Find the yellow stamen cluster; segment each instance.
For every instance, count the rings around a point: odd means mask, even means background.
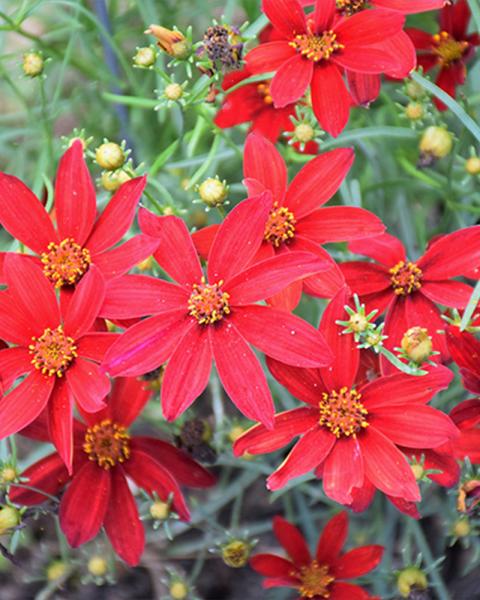
[[[265,104],[270,105],[274,102],[273,101],[270,91],[270,87],[268,83],[261,83],[257,85],[257,91],[258,93],[262,98]]]
[[[367,428],[369,424],[366,418],[368,411],[360,401],[361,395],[356,391],[343,386],[338,392],[334,390],[329,393],[323,393],[319,406],[320,412],[320,417],[319,424],[330,430],[337,438],[354,436],[363,429]]]
[[[58,244],[51,242],[47,248],[48,251],[41,254],[41,261],[44,265],[43,269],[44,273],[55,285],[58,288],[64,285],[73,285],[81,278],[88,269],[91,262],[91,258],[89,250],[80,246],[71,238],[66,238]]]
[[[41,371],[43,375],[62,377],[72,361],[77,357],[77,349],[74,338],[66,336],[61,325],[55,329],[47,328],[40,337],[32,337],[32,344],[29,345],[29,351],[33,356],[31,361],[35,368]]]
[[[226,315],[230,314],[229,299],[229,294],[222,291],[221,287],[224,283],[222,279],[218,283],[212,284],[207,284],[203,276],[200,284],[194,284],[192,293],[189,299],[188,304],[189,314],[197,319],[200,325],[210,325],[222,319]]]
[[[293,213],[285,207],[279,207],[277,202],[275,202],[269,216],[265,227],[264,238],[265,241],[270,243],[277,248],[294,238],[296,220]]]
[[[350,16],[360,11],[365,9],[367,4],[366,0],[336,0],[337,10],[346,16]]]
[[[330,596],[329,586],[335,579],[329,572],[328,566],[324,565],[319,565],[317,561],[315,559],[308,565],[301,566],[299,570],[295,570],[290,573],[291,576],[300,579],[301,583],[299,589],[300,597],[310,599],[319,597],[322,598],[329,598]]]
[[[125,427],[113,422],[109,419],[106,419],[89,428],[86,431],[83,449],[88,455],[89,460],[97,462],[99,466],[108,471],[118,463],[122,463],[130,457],[129,435]]]
[[[306,58],[315,62],[323,60],[329,60],[333,53],[343,49],[345,46],[337,41],[337,37],[333,30],[327,30],[320,34],[309,33],[296,35],[289,45],[295,49]]]
[[[391,277],[391,283],[396,295],[407,295],[421,288],[421,281],[423,274],[420,268],[415,263],[400,261],[399,263],[389,270]]]
[[[433,51],[438,57],[439,64],[443,67],[449,67],[452,63],[461,59],[467,50],[469,45],[467,41],[458,41],[447,32],[443,31],[432,36],[433,42]]]

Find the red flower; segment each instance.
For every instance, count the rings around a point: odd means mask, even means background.
[[[382,314],[386,309],[385,334],[389,336],[385,343],[388,348],[399,346],[404,333],[413,326],[426,327],[433,340],[433,349],[441,352],[441,359],[445,360],[449,357],[444,336],[436,332],[445,329],[445,324],[435,303],[457,308],[464,308],[468,303],[473,289],[466,284],[452,279],[468,273],[474,265],[480,264],[480,226],[472,226],[443,236],[430,245],[424,254],[414,263],[407,258],[404,246],[398,239],[387,233],[377,237],[351,242],[348,247],[352,252],[365,255],[376,261],[376,263],[352,261],[339,265],[350,288],[358,294],[369,310],[378,309]],[[384,367],[391,368],[385,360]]]
[[[105,297],[105,284],[100,271],[92,265],[75,290],[67,307],[58,303],[54,290],[38,265],[18,254],[7,254],[4,265],[4,274],[9,290],[0,294],[0,336],[15,346],[0,351],[0,375],[4,392],[21,376],[28,375],[21,383],[0,399],[0,438],[4,438],[19,431],[36,419],[43,409],[47,409],[49,435],[66,465],[71,470],[72,458],[72,405],[74,400],[83,411],[93,412],[104,406],[103,400],[110,390],[110,381],[99,369],[98,365],[107,349],[118,336],[110,333],[100,333],[92,329]]]
[[[348,16],[364,10],[371,6],[377,8],[382,8],[399,12],[405,14],[411,14],[420,13],[441,8],[447,4],[450,0],[415,0],[415,3],[410,0],[337,0],[337,8],[338,12]],[[303,6],[309,6],[314,5],[316,0],[299,0]]]
[[[460,460],[464,460],[468,457],[472,464],[480,464],[480,398],[474,398],[462,402],[451,411],[450,416],[460,430],[460,435],[454,444],[454,456]]]
[[[407,29],[406,33],[410,36],[417,50],[418,63],[427,72],[438,66],[439,68],[436,82],[438,86],[455,99],[457,86],[464,84],[467,70],[465,65],[473,56],[475,46],[480,45],[480,38],[477,33],[469,34],[467,32],[471,15],[467,0],[459,0],[453,4],[446,5],[440,13],[440,31],[433,35],[422,30],[414,28]],[[434,102],[439,110],[446,110],[446,106],[434,97]]]
[[[312,252],[330,263],[330,269],[303,281],[299,280],[268,302],[281,308],[292,310],[300,300],[303,288],[307,293],[322,297],[332,297],[344,283],[342,274],[327,252],[321,247],[322,243],[351,240],[381,233],[385,228],[380,219],[365,209],[355,207],[335,206],[324,208],[324,204],[336,193],[353,163],[354,154],[352,149],[337,149],[323,154],[313,159],[304,166],[288,185],[287,166],[281,155],[269,141],[257,134],[250,134],[246,142],[244,156],[244,183],[252,195],[268,189],[272,195],[272,203],[261,246],[254,260],[256,261],[277,256],[285,256],[299,252]],[[215,225],[201,230],[193,236],[199,252],[204,256],[216,229]]]
[[[120,246],[116,246],[132,224],[138,202],[146,183],[146,177],[133,179],[123,184],[111,199],[101,216],[97,219],[95,190],[83,157],[83,148],[80,141],[76,141],[65,153],[59,163],[55,186],[55,211],[57,222],[57,230],[53,226],[51,218],[37,197],[17,178],[0,172],[0,222],[7,231],[36,254],[39,258],[32,258],[33,262],[41,265],[47,278],[57,287],[65,291],[77,284],[92,265],[96,266],[108,280],[122,275],[139,262],[151,255],[155,248],[156,241],[144,235],[135,236]],[[2,261],[6,254],[0,254]]]
[[[461,332],[459,328],[454,325],[449,325],[446,330],[446,336],[447,344],[452,360],[459,366],[459,370],[464,387],[469,391],[476,394],[480,394],[480,341],[471,334],[465,331]]]
[[[253,73],[259,73],[275,71],[270,90],[275,105],[280,108],[299,100],[310,86],[313,110],[323,129],[336,136],[343,130],[348,120],[352,99],[343,79],[343,70],[367,74],[377,74],[391,70],[401,71],[406,76],[414,66],[409,51],[405,54],[403,46],[399,46],[396,55],[392,57],[390,44],[386,40],[402,32],[404,17],[397,12],[377,10],[361,12],[348,18],[342,18],[336,13],[336,0],[317,0],[315,12],[306,16],[298,0],[263,0],[263,10],[283,39],[259,45],[246,55],[247,68]]]
[[[175,216],[159,217],[143,209],[140,213],[140,223],[143,231],[160,239],[159,246],[154,255],[160,266],[176,283],[139,276],[128,276],[110,284],[109,296],[102,310],[103,315],[120,319],[154,315],[128,329],[106,355],[103,368],[112,375],[141,375],[168,361],[161,389],[162,406],[165,417],[172,421],[185,411],[207,386],[213,358],[226,392],[239,409],[248,417],[263,422],[270,428],[273,423],[273,404],[264,373],[249,344],[253,345],[266,354],[291,364],[311,367],[329,364],[331,354],[322,336],[309,324],[297,317],[256,303],[278,292],[291,282],[325,268],[325,261],[306,252],[271,258],[249,267],[261,244],[271,204],[270,193],[264,193],[241,203],[231,211],[218,230],[208,257],[207,280],[203,273],[195,247],[184,222]]]
[[[263,588],[282,587],[293,587],[299,592],[299,598],[342,600],[365,600],[372,598],[363,588],[343,581],[361,576],[376,568],[382,558],[384,547],[377,545],[361,546],[345,553],[341,553],[348,534],[348,518],[346,513],[342,512],[333,517],[325,526],[319,539],[314,559],[312,557],[306,542],[298,528],[278,516],[273,519],[273,530],[279,542],[287,552],[288,558],[270,554],[259,554],[251,558],[250,564],[254,570],[266,577],[263,583]]]
[[[127,483],[127,477],[150,495],[156,494],[166,503],[172,494],[172,507],[182,519],[189,520],[189,512],[180,488],[180,484],[201,488],[213,485],[215,480],[211,474],[184,453],[165,441],[149,437],[130,436],[128,429],[152,395],[144,383],[133,379],[119,379],[115,382],[106,408],[99,412],[83,414],[87,425],[74,420],[74,471],[70,479],[62,461],[57,454],[51,454],[28,468],[21,476],[28,478],[28,485],[51,495],[57,495],[69,484],[60,502],[60,525],[71,547],[80,546],[96,536],[102,524],[117,554],[131,566],[138,564],[144,547],[145,537],[135,501]],[[45,501],[45,496],[29,489],[12,486],[11,500],[17,504],[34,505]],[[44,424],[39,420],[22,433],[35,439],[46,441]]]
[[[344,504],[352,503],[352,489],[363,486],[366,479],[385,494],[415,502],[420,499],[419,490],[410,466],[398,446],[410,448],[435,448],[457,435],[456,428],[447,416],[425,404],[439,391],[447,387],[452,378],[452,372],[439,365],[420,377],[409,376],[402,373],[380,378],[360,386],[355,385],[359,362],[359,351],[351,335],[341,334],[341,328],[334,323],[343,316],[348,297],[346,289],[340,291],[327,307],[322,318],[320,328],[334,352],[335,360],[328,368],[304,369],[287,366],[277,360],[267,359],[267,363],[273,376],[295,396],[309,405],[277,414],[273,431],[268,431],[261,425],[254,426],[234,443],[234,454],[239,457],[245,453],[261,454],[282,448],[298,436],[302,436],[278,469],[267,479],[267,485],[272,491],[281,488],[291,479],[315,469],[316,474],[322,477],[325,494],[337,502]]]

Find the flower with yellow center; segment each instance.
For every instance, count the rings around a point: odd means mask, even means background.
[[[279,207],[278,202],[274,202],[272,210],[271,210],[265,227],[264,238],[265,241],[271,243],[275,248],[279,248],[281,245],[290,241],[294,238],[296,221],[294,214],[285,207]]]
[[[322,393],[322,399],[319,404],[320,412],[319,424],[325,427],[333,433],[337,438],[354,436],[358,433],[369,426],[366,416],[368,415],[368,411],[360,401],[361,395],[356,391],[343,386],[338,392],[334,390],[327,393]]]
[[[65,335],[61,324],[55,329],[46,328],[40,337],[32,337],[32,342],[29,346],[29,352],[33,356],[31,361],[35,368],[41,371],[43,375],[62,377],[64,373],[68,368],[73,360],[77,357],[77,347],[73,338]]]
[[[91,262],[91,258],[89,250],[76,243],[73,238],[66,238],[58,244],[51,242],[47,248],[47,252],[43,252],[40,258],[43,265],[43,271],[47,278],[58,288],[67,285],[73,285],[78,282],[88,269]]]
[[[329,586],[333,582],[335,578],[329,574],[329,568],[325,565],[319,565],[317,561],[313,560],[310,564],[303,566],[297,571],[292,571],[290,576],[299,578],[301,582],[299,592],[301,597],[310,599],[318,597],[323,598],[329,598],[330,596]]]
[[[320,34],[314,33],[311,21],[308,21],[308,33],[299,34],[288,44],[299,52],[304,57],[314,62],[318,62],[322,60],[329,60],[332,54],[344,48],[342,44],[337,41],[336,33],[332,30],[325,31]]]
[[[109,419],[105,419],[86,430],[83,448],[84,452],[88,455],[89,460],[94,461],[103,469],[108,470],[117,464],[125,462],[130,456],[130,446],[129,442],[130,438],[126,428],[114,422]]]
[[[229,300],[229,294],[222,291],[221,287],[224,283],[221,279],[218,283],[208,284],[203,276],[200,284],[194,284],[192,292],[188,302],[188,309],[191,316],[195,317],[200,325],[209,325],[221,320],[230,313]]]
[[[442,30],[439,34],[436,34],[432,37],[433,41],[433,51],[437,56],[437,60],[442,68],[447,68],[453,63],[461,59],[467,50],[469,45],[467,41],[458,41],[447,32]]]
[[[391,283],[396,295],[407,295],[412,293],[421,288],[421,281],[423,274],[420,268],[415,263],[409,262],[401,261],[389,270],[391,277]]]

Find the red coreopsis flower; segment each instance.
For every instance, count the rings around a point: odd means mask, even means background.
[[[337,149],[323,154],[309,161],[288,185],[287,165],[274,145],[264,138],[256,134],[250,134],[246,142],[244,156],[244,183],[252,196],[268,189],[271,193],[272,203],[262,242],[254,261],[301,252],[312,252],[330,263],[330,269],[312,277],[295,282],[275,297],[269,299],[270,304],[292,311],[300,300],[302,291],[321,297],[331,297],[344,285],[343,277],[335,263],[320,244],[356,239],[370,235],[375,236],[384,231],[385,227],[378,217],[363,208],[342,206],[322,207],[336,193],[353,163],[354,154],[352,149]],[[201,255],[205,256],[217,226],[213,225],[194,234],[195,243]]]
[[[57,224],[55,228],[49,215],[37,197],[16,177],[0,172],[0,223],[9,233],[37,255],[30,259],[42,266],[45,275],[56,287],[66,292],[79,282],[92,265],[96,266],[107,280],[121,276],[142,260],[151,255],[155,248],[156,241],[144,235],[137,235],[121,245],[117,246],[131,225],[134,218],[137,205],[146,183],[146,177],[133,179],[123,184],[112,198],[98,219],[94,186],[83,157],[83,147],[80,141],[75,141],[60,160],[55,183],[54,205]],[[5,254],[1,253],[0,258],[3,262]]]
[[[213,359],[226,392],[239,409],[249,418],[260,421],[271,427],[273,423],[273,401],[261,366],[250,347],[250,343],[266,354],[294,365],[315,366],[328,364],[333,358],[321,334],[300,318],[256,303],[279,291],[291,282],[326,268],[326,261],[306,252],[270,258],[251,266],[251,262],[261,246],[266,223],[272,203],[270,193],[266,192],[260,196],[243,201],[230,212],[217,232],[208,257],[207,277],[203,271],[195,247],[184,222],[173,216],[159,217],[143,209],[139,212],[142,231],[159,239],[159,246],[154,255],[159,265],[176,283],[172,283],[148,277],[130,276],[111,282],[109,296],[102,310],[102,315],[121,319],[152,315],[127,330],[106,356],[103,368],[112,375],[134,376],[148,372],[167,362],[161,389],[162,408],[166,418],[171,421],[181,415],[207,386]]]
[[[419,259],[413,262],[407,258],[405,249],[400,240],[387,233],[380,236],[351,242],[348,247],[352,252],[370,257],[375,263],[354,261],[343,263],[339,265],[351,290],[358,294],[369,310],[378,309],[380,314],[386,310],[385,324],[386,346],[392,349],[399,346],[404,333],[413,326],[425,327],[432,338],[433,349],[440,352],[440,360],[447,360],[449,356],[444,335],[437,332],[445,329],[446,325],[435,303],[450,307],[463,308],[468,304],[472,291],[470,286],[453,278],[469,273],[474,265],[480,264],[480,226],[473,226],[445,235],[433,242]],[[391,369],[386,360],[382,366]]]
[[[406,76],[414,66],[409,47],[406,52],[403,44],[399,45],[394,56],[388,39],[402,33],[404,18],[402,14],[392,11],[378,10],[364,11],[347,18],[338,15],[335,0],[317,0],[313,14],[305,15],[299,0],[262,0],[263,10],[282,39],[260,45],[249,52],[246,57],[247,67],[252,73],[275,72],[270,88],[274,105],[280,108],[298,101],[310,87],[313,110],[322,128],[335,137],[344,129],[349,117],[350,107],[354,101],[347,88],[343,78],[343,71],[372,75],[394,70]]]
[[[273,530],[276,537],[287,553],[288,559],[272,554],[258,554],[252,557],[250,564],[253,569],[266,578],[263,582],[263,588],[288,587],[296,589],[300,599],[305,598],[319,600],[323,598],[334,600],[366,600],[373,598],[362,587],[343,581],[361,576],[375,569],[382,559],[384,548],[378,545],[361,546],[345,553],[341,552],[348,536],[348,515],[344,511],[334,516],[325,526],[319,539],[315,554],[313,557],[305,540],[298,528],[278,516],[273,519]]]
[[[466,65],[473,56],[475,49],[480,43],[479,33],[469,34],[467,32],[471,15],[467,0],[459,0],[454,3],[446,5],[440,13],[440,30],[433,35],[422,30],[414,28],[407,29],[406,33],[410,36],[417,50],[418,63],[427,72],[438,66],[438,74],[436,80],[437,85],[455,99],[457,86],[464,84],[467,71]],[[439,110],[446,110],[446,105],[434,97],[434,102]]]
[[[462,402],[451,411],[450,416],[460,430],[460,435],[454,444],[454,456],[460,460],[464,460],[468,457],[471,463],[476,464],[480,464],[480,398],[474,398]]]
[[[130,435],[128,429],[152,394],[145,383],[132,378],[115,380],[106,409],[91,414],[82,411],[86,424],[74,420],[74,471],[70,478],[58,454],[51,454],[28,468],[21,476],[28,478],[28,486],[40,491],[12,486],[10,498],[15,503],[34,506],[47,500],[45,494],[58,495],[68,485],[61,499],[59,514],[61,527],[71,547],[80,546],[96,536],[103,525],[116,553],[131,566],[138,564],[145,544],[144,528],[139,518],[137,507],[127,482],[128,478],[152,496],[156,494],[163,502],[172,502],[172,508],[184,520],[189,520],[189,512],[179,486],[184,485],[201,488],[213,485],[216,479],[192,459],[169,443],[155,438]],[[38,440],[46,441],[45,433],[47,429],[40,419],[21,433]]]
[[[69,470],[72,463],[72,401],[85,411],[93,413],[105,405],[103,400],[110,390],[110,381],[100,370],[98,365],[107,349],[119,335],[95,331],[93,327],[105,297],[105,283],[99,270],[93,264],[76,288],[67,306],[59,304],[54,289],[38,265],[18,253],[5,256],[4,273],[8,290],[0,293],[0,336],[13,346],[0,351],[0,376],[4,394],[0,401],[0,438],[4,438],[21,430],[34,420],[46,407],[49,436]],[[24,375],[25,379],[8,391],[19,377]]]
[[[291,479],[314,470],[323,480],[323,488],[326,495],[342,504],[351,504],[353,488],[362,488],[366,479],[376,488],[388,495],[413,502],[420,500],[420,493],[412,470],[399,446],[410,448],[435,448],[456,436],[457,430],[448,416],[426,405],[437,392],[447,387],[454,375],[442,365],[430,369],[427,375],[416,377],[399,373],[356,386],[356,379],[359,366],[359,351],[351,334],[341,334],[341,327],[335,324],[343,316],[349,293],[343,288],[327,307],[322,318],[320,329],[336,356],[329,368],[305,369],[287,366],[277,360],[267,359],[267,363],[273,376],[296,397],[308,405],[277,414],[273,431],[269,431],[262,425],[254,426],[234,443],[234,455],[240,456],[247,452],[251,454],[261,454],[280,449],[297,437],[301,436],[279,468],[267,480],[267,487],[272,490],[280,489]]]

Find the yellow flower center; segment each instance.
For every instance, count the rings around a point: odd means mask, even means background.
[[[443,31],[432,36],[433,42],[433,51],[437,56],[438,63],[443,67],[449,67],[452,63],[461,59],[467,50],[469,45],[467,41],[458,41],[445,31]]]
[[[421,270],[415,263],[400,261],[399,263],[389,270],[391,277],[391,283],[396,295],[407,295],[421,288],[421,280],[423,275]]]
[[[323,598],[329,598],[330,596],[329,586],[335,579],[329,572],[328,566],[324,565],[319,565],[317,561],[315,559],[308,565],[303,566],[298,570],[293,571],[289,574],[293,577],[297,577],[301,582],[299,589],[300,597],[310,599],[318,597]]]
[[[319,424],[330,430],[337,438],[344,437],[354,436],[363,429],[367,428],[370,425],[366,419],[368,412],[360,400],[362,395],[352,389],[343,386],[338,392],[334,390],[329,393],[323,393],[319,406],[320,410],[320,417]]]
[[[277,248],[294,238],[296,220],[293,213],[285,207],[279,207],[277,202],[275,202],[269,216],[265,227],[264,238],[265,241],[270,243]]]
[[[230,313],[229,300],[229,294],[222,291],[221,287],[224,283],[222,280],[214,284],[207,284],[203,276],[200,284],[194,284],[192,292],[188,302],[189,314],[197,319],[200,325],[208,325],[217,322]]]
[[[77,355],[77,348],[73,338],[66,336],[61,325],[54,329],[47,328],[40,337],[32,337],[32,344],[29,345],[29,351],[33,356],[31,363],[45,375],[62,377],[64,373]]]
[[[87,429],[83,446],[83,450],[87,453],[89,460],[97,462],[99,466],[108,471],[112,467],[118,463],[122,463],[130,457],[129,435],[126,428],[108,419],[102,421]]]
[[[307,29],[308,33],[295,35],[297,36],[288,44],[295,49],[306,58],[315,62],[323,60],[329,60],[333,53],[345,47],[337,41],[336,36],[333,30],[327,30],[320,34],[313,33],[313,23],[310,19],[307,24]]]
[[[337,10],[345,16],[350,16],[366,8],[367,0],[336,0]]]
[[[269,83],[261,83],[257,85],[257,91],[260,96],[263,100],[265,104],[270,105],[274,102],[273,101],[270,91],[270,87]]]
[[[87,270],[91,262],[91,258],[89,250],[80,246],[71,238],[66,238],[58,244],[51,242],[47,248],[48,252],[42,253],[40,258],[43,265],[44,274],[54,283],[57,288],[67,285],[72,285],[79,281]]]

